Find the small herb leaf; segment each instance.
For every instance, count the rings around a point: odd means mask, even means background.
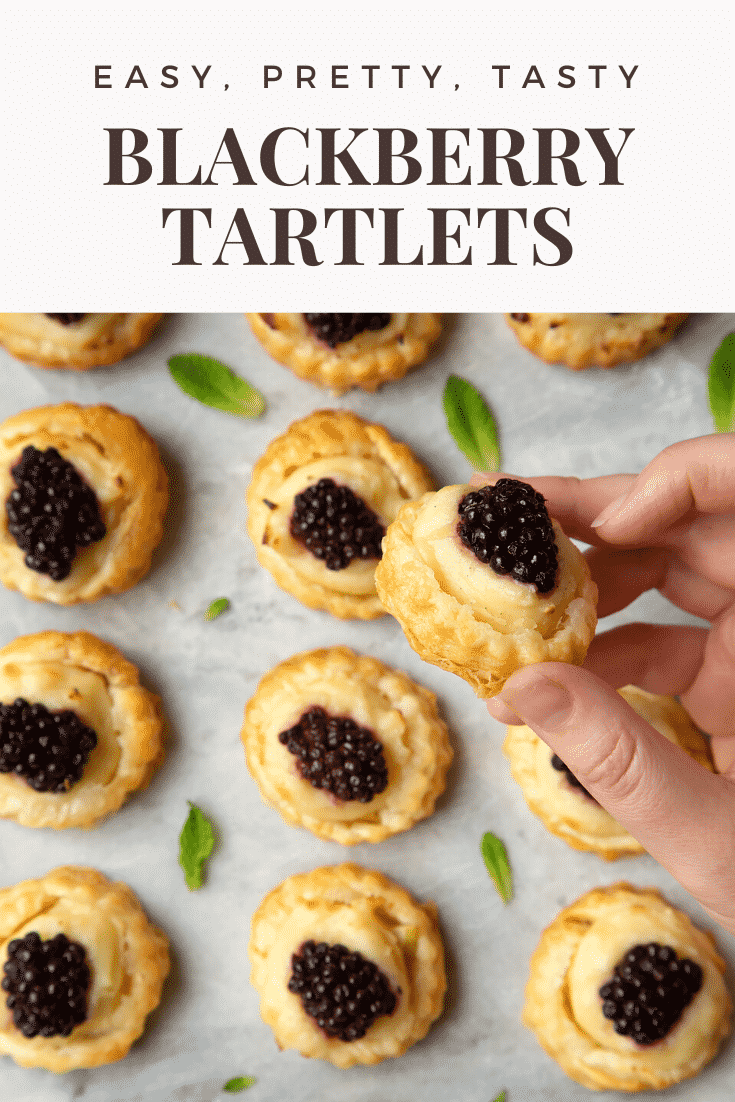
[[[499,471],[501,462],[500,449],[495,421],[484,399],[474,386],[464,379],[453,375],[448,378],[443,395],[443,403],[448,428],[458,446],[474,468],[481,471]]]
[[[187,885],[190,890],[200,889],[203,883],[203,864],[210,855],[214,845],[214,831],[211,823],[197,806],[189,802],[190,810],[180,835],[180,854],[179,861],[184,872]]]
[[[212,621],[229,609],[230,605],[229,599],[224,596],[213,601],[209,606],[204,614],[205,621]]]
[[[714,355],[709,368],[708,385],[709,402],[717,432],[725,432],[735,430],[735,333],[731,333],[724,338]]]
[[[237,1093],[246,1089],[254,1085],[257,1081],[254,1077],[248,1076],[241,1076],[230,1079],[221,1089],[229,1093]]]
[[[505,846],[494,834],[488,832],[483,835],[481,843],[481,853],[488,872],[495,884],[499,894],[504,903],[509,902],[513,894],[512,877]]]
[[[253,418],[260,416],[265,408],[265,400],[262,394],[248,382],[237,375],[226,365],[212,358],[196,353],[172,356],[168,362],[170,372],[177,385],[188,395],[213,408],[244,417]]]
[[[505,1102],[506,1096],[506,1090],[502,1090],[494,1100],[494,1102]]]

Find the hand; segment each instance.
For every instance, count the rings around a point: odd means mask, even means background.
[[[596,799],[729,930],[735,934],[735,436],[726,433],[682,442],[662,451],[639,475],[617,475],[585,480],[552,477],[527,479],[546,498],[550,514],[558,519],[567,534],[592,545],[586,556],[600,592],[600,617],[622,609],[643,592],[654,587],[681,609],[710,621],[711,627],[629,624],[595,637],[583,669],[557,663],[527,667],[514,675],[487,708],[495,718],[507,723],[527,723],[569,766]],[[611,688],[629,683],[656,693],[677,694],[697,725],[713,736],[712,748],[721,775],[710,774],[643,721]]]

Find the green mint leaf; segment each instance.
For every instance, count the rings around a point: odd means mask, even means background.
[[[506,1096],[506,1090],[502,1090],[494,1100],[494,1102],[505,1102]]]
[[[448,428],[458,446],[474,468],[481,471],[499,471],[501,464],[500,448],[494,418],[482,396],[471,383],[453,375],[448,378],[443,395],[443,404]]]
[[[224,364],[212,358],[194,353],[172,356],[168,362],[170,372],[175,382],[185,393],[206,405],[238,416],[252,418],[260,416],[265,408],[265,399],[259,391]]]
[[[230,600],[224,596],[213,601],[209,606],[204,614],[205,621],[212,621],[230,608]]]
[[[199,808],[189,801],[190,811],[180,835],[180,852],[179,861],[184,872],[187,885],[190,890],[200,889],[203,883],[203,864],[210,855],[214,845],[214,833],[212,825]]]
[[[247,1089],[257,1082],[256,1078],[249,1076],[241,1076],[230,1079],[221,1089],[229,1093],[237,1093]]]
[[[709,368],[708,385],[709,403],[717,432],[725,432],[735,430],[735,333],[731,333],[724,338],[714,355]]]
[[[489,874],[493,880],[500,896],[504,903],[509,902],[513,894],[512,877],[505,846],[494,834],[488,832],[483,835],[481,843],[481,851],[483,859]]]

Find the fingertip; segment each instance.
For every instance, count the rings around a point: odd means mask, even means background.
[[[501,723],[513,726],[523,725],[524,722],[499,696],[485,701],[486,707],[491,717]]]

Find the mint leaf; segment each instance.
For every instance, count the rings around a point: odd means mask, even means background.
[[[474,467],[481,471],[499,471],[501,466],[500,449],[494,418],[482,396],[471,383],[453,375],[448,378],[443,395],[443,404],[448,428],[459,448]]]
[[[735,333],[731,333],[724,338],[714,355],[709,368],[708,385],[709,403],[717,432],[725,432],[735,430]]]
[[[190,810],[180,835],[180,852],[179,861],[184,872],[187,885],[190,890],[200,889],[203,883],[203,863],[210,855],[214,845],[214,831],[211,823],[197,806],[189,802]]]
[[[505,1102],[506,1096],[506,1090],[502,1090],[494,1100],[494,1102]]]
[[[172,356],[168,362],[170,373],[177,384],[185,393],[206,405],[239,416],[253,418],[260,416],[265,408],[265,399],[259,391],[224,364],[212,358],[196,353]]]
[[[493,880],[500,896],[504,903],[509,902],[513,895],[512,876],[504,844],[493,834],[488,832],[483,835],[481,843],[481,851],[483,859],[489,874]]]
[[[229,598],[223,597],[215,600],[211,603],[204,614],[205,621],[212,621],[229,609],[230,605]]]
[[[248,1076],[241,1076],[230,1079],[221,1089],[229,1093],[237,1093],[246,1089],[254,1085],[257,1081],[254,1077]]]

